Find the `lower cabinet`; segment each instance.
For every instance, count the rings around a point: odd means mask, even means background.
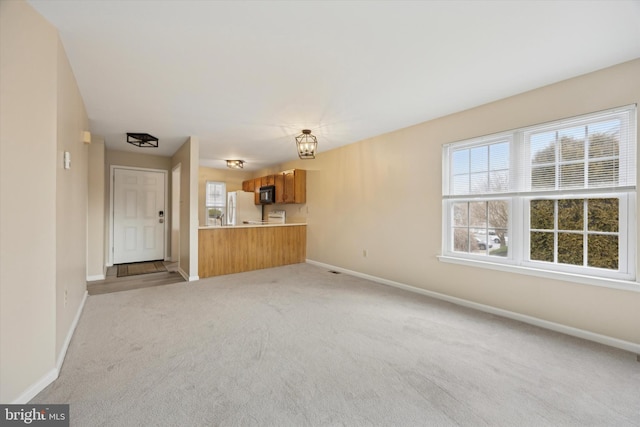
[[[198,246],[199,277],[202,278],[306,262],[306,225],[284,225],[280,226],[233,227],[219,227],[199,229]]]

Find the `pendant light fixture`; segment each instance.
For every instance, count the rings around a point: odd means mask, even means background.
[[[295,137],[297,146],[298,154],[300,159],[315,159],[317,148],[317,138],[311,134],[311,130],[307,129],[303,129],[301,134]]]

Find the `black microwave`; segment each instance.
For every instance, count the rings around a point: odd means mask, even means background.
[[[275,186],[271,185],[272,186],[262,186],[259,191],[260,193],[260,204],[271,204],[275,203]]]

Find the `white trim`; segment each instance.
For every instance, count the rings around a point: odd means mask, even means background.
[[[189,276],[180,266],[177,270],[177,271],[185,280],[189,282],[201,280],[200,279],[198,275],[194,276]]]
[[[181,170],[182,166],[180,162],[171,169],[171,211],[169,231],[170,241],[170,253],[171,255],[170,260],[179,264],[180,258],[180,237],[181,233],[180,224],[180,210],[181,188]]]
[[[33,384],[12,402],[10,404],[26,404],[38,394],[58,378],[61,369],[65,359],[67,351],[83,310],[88,295],[88,291],[85,291],[85,293],[68,332],[67,336],[56,361],[56,367],[49,371]]]
[[[598,277],[566,272],[546,270],[529,267],[472,259],[448,256],[438,256],[439,261],[476,267],[484,268],[518,274],[522,274],[564,281],[602,287],[635,292],[640,292],[640,283],[629,281],[610,278]]]
[[[57,363],[57,370],[60,371],[64,362],[66,355],[67,351],[83,310],[86,300],[88,296],[88,291],[85,291],[83,298],[79,306],[75,316],[69,330],[64,343],[62,347],[58,356]]]
[[[35,383],[33,384],[19,396],[15,400],[10,403],[12,404],[26,404],[49,385],[58,378],[59,372],[57,368],[53,368],[43,376]]]
[[[546,329],[617,348],[631,352],[640,355],[640,344],[611,337],[580,329],[522,314],[502,309],[435,292],[393,281],[311,260],[306,258],[306,263],[351,275],[360,278],[382,284],[398,288],[473,309],[526,323]]]
[[[96,281],[105,280],[106,275],[102,274],[101,275],[97,275],[89,276],[86,277],[86,281]]]
[[[109,185],[110,191],[109,199],[110,201],[108,218],[109,224],[109,242],[106,266],[113,266],[113,256],[114,246],[113,235],[114,229],[113,225],[114,219],[114,205],[113,201],[114,193],[114,169],[120,169],[133,170],[149,172],[156,172],[163,173],[164,177],[164,196],[165,206],[164,210],[165,214],[164,229],[164,260],[168,260],[168,252],[167,243],[169,240],[169,230],[167,218],[168,190],[168,170],[151,168],[134,167],[114,165],[110,165]]]
[[[533,275],[579,283],[634,291],[638,290],[636,274],[637,247],[636,230],[637,217],[636,212],[636,126],[637,104],[620,107],[506,131],[513,134],[510,146],[509,191],[484,194],[455,194],[451,187],[455,184],[452,167],[454,153],[460,150],[468,151],[475,147],[484,147],[500,138],[504,133],[484,136],[443,145],[442,246],[443,261]],[[558,235],[557,212],[554,218],[554,261],[544,264],[530,259],[530,201],[534,199],[562,200],[573,199],[604,198],[618,198],[620,202],[618,225],[618,265],[616,269],[589,267],[587,237],[592,234],[587,227],[587,214],[584,215],[584,229],[582,233],[585,247],[582,265],[569,265],[558,262]],[[560,158],[559,145],[555,145],[556,152],[553,161],[536,166],[553,166],[555,185],[550,190],[536,190],[531,187],[531,171],[534,166],[531,157],[532,135],[541,132],[566,129],[570,126],[578,126],[585,131],[587,125],[615,118],[620,120],[619,186],[570,189],[562,189],[558,182],[560,175],[557,168],[567,163]],[[511,199],[511,210],[508,220],[508,233],[511,244],[506,257],[493,257],[485,262],[479,259],[485,256],[453,251],[454,241],[453,207],[457,203],[469,203],[473,201],[501,200],[506,197]],[[588,164],[590,157],[587,150],[579,163],[584,165],[584,186],[588,187]],[[472,176],[472,168],[465,169],[465,175]],[[607,160],[614,157],[596,157],[596,160]],[[470,185],[467,192],[473,192]],[[490,163],[486,163],[490,173]]]
[[[177,272],[186,280],[184,281],[189,281],[189,276],[182,268],[178,267]]]

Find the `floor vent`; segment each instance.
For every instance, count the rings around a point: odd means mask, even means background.
[[[328,271],[333,274],[341,274],[340,272],[332,270]]]

